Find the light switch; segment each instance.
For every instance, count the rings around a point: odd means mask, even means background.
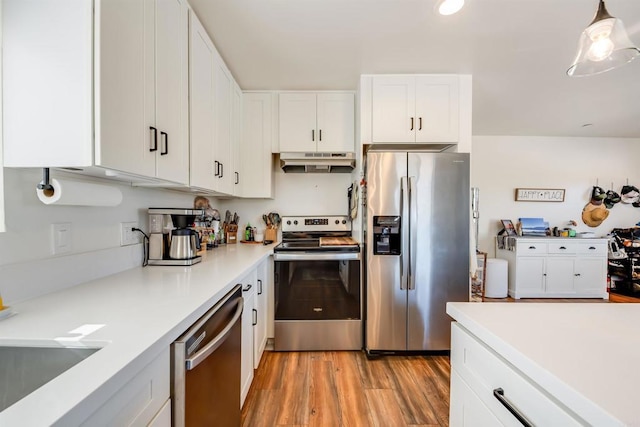
[[[60,254],[67,253],[71,251],[71,229],[72,231],[71,223],[60,223],[51,225],[52,235],[52,252],[55,256],[55,254]]]

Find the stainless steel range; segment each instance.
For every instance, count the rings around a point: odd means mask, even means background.
[[[282,218],[282,243],[274,247],[275,275],[275,317],[274,346],[276,351],[351,350],[360,350],[362,346],[361,260],[360,245],[351,238],[351,222],[347,216],[299,216]]]

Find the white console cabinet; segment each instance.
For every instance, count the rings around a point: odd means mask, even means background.
[[[508,249],[498,250],[498,257],[507,260],[509,264],[509,295],[515,299],[526,298],[608,298],[606,287],[607,263],[607,239],[543,238],[517,237]]]

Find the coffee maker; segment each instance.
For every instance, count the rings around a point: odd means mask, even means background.
[[[200,239],[197,232],[188,227],[195,222],[195,218],[204,214],[203,209],[157,208],[149,208],[149,254],[148,265],[172,265],[187,266],[195,264],[201,261],[201,257],[196,254],[200,247]]]

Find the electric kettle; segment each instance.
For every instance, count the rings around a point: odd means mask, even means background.
[[[171,240],[169,255],[171,259],[191,259],[197,257],[196,252],[201,248],[200,241],[197,231],[187,228],[179,228],[173,230]]]

